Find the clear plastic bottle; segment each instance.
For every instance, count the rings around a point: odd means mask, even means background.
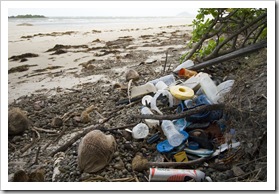
[[[159,126],[159,120],[149,119],[145,119],[145,123],[147,124],[149,128],[153,128],[157,126]],[[147,107],[143,107],[141,110],[141,114],[153,114],[149,108]]]
[[[184,136],[176,130],[175,126],[172,121],[168,120],[163,120],[161,126],[164,133],[168,140],[169,144],[173,146],[173,147],[177,147],[178,146],[183,142],[184,138]]]

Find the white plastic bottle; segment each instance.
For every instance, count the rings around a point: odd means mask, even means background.
[[[176,130],[176,129],[172,121],[168,120],[163,120],[161,126],[164,133],[167,138],[168,141],[170,145],[174,146],[172,147],[176,147],[178,146],[183,142],[184,136]]]
[[[159,120],[149,119],[145,119],[145,122],[149,128],[153,128],[157,126],[159,126]],[[141,114],[153,114],[149,108],[147,107],[143,107],[141,110]]]
[[[201,78],[200,83],[200,85],[204,93],[213,104],[216,104],[217,102],[217,94],[218,92],[217,87],[207,73],[204,73]]]
[[[175,78],[173,74],[169,74],[171,75],[167,75],[163,77],[160,77],[160,78],[147,82],[150,83],[154,84],[154,87],[159,81],[163,81],[167,86],[173,85],[171,84],[175,84]]]

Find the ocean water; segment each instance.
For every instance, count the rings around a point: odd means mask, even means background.
[[[71,27],[71,26],[78,27],[85,27],[83,26],[92,27],[102,27],[107,26],[116,27],[121,25],[138,24],[146,24],[146,25],[150,24],[171,23],[175,24],[179,22],[182,22],[186,24],[191,24],[193,18],[189,17],[49,17],[45,18],[9,18],[8,20],[9,24],[16,25],[26,23],[31,24],[35,26],[42,27],[60,26]]]

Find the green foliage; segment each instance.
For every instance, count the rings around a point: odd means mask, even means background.
[[[258,8],[225,8],[219,9],[212,8],[208,9],[200,8],[196,17],[192,22],[193,31],[191,39],[187,46],[191,48],[193,47],[193,51],[185,53],[181,57],[181,62],[191,58],[193,60],[203,60],[221,55],[234,49],[242,47],[248,44],[254,43],[260,40],[266,39],[267,26],[266,19],[266,14],[267,10]]]

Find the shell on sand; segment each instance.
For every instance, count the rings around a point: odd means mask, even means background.
[[[111,135],[106,135],[102,132],[99,130],[93,130],[84,136],[79,145],[78,152],[78,165],[81,172],[93,173],[98,171],[105,167],[111,160],[116,149],[116,143],[114,137]]]

